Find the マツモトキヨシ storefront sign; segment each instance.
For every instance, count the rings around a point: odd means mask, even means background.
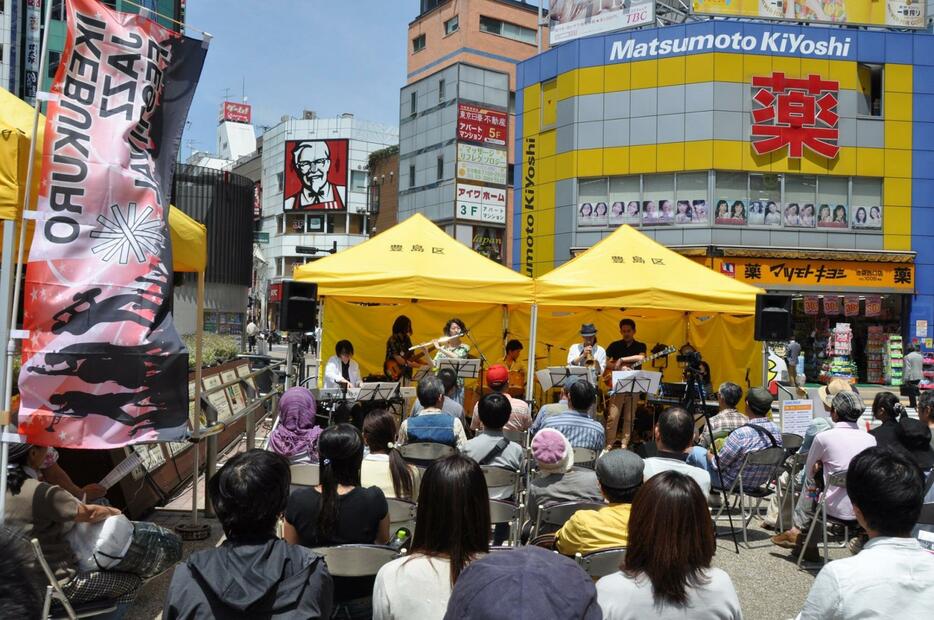
[[[823,290],[846,290],[857,292],[880,290],[909,293],[915,288],[915,266],[910,263],[884,263],[878,262],[807,259],[726,257],[713,259],[712,269],[723,274],[733,273],[735,279],[768,289],[798,290],[802,289]],[[697,259],[707,264],[708,259]]]

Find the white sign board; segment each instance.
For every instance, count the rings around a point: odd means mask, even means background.
[[[456,208],[455,215],[457,219],[504,224],[506,216],[506,188],[492,188],[463,183],[458,183],[455,190]]]
[[[655,20],[655,0],[629,0],[625,2],[595,2],[591,0],[549,0],[549,11],[550,41],[551,45],[593,34],[653,24]]]
[[[807,399],[803,400],[785,400],[781,402],[781,425],[783,433],[791,433],[803,437],[813,418],[814,412],[814,401]]]
[[[457,143],[457,178],[466,180],[505,186],[507,179],[507,154],[506,150],[490,148],[463,143]]]

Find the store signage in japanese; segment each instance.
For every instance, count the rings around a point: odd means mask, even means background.
[[[824,23],[840,25],[861,25],[890,26],[901,28],[923,28],[925,24],[925,3],[917,0],[826,0],[820,1],[796,0],[692,0],[692,11],[698,15],[715,15],[733,17],[743,17],[800,22]]]
[[[846,296],[844,299],[844,315],[848,317],[859,316],[860,301],[858,296]]]
[[[840,314],[840,302],[839,297],[832,295],[823,297],[823,304],[824,314],[828,316],[835,316]]]
[[[769,76],[756,76],[752,77],[753,103],[751,135],[753,149],[760,156],[788,148],[787,157],[800,160],[805,148],[818,155],[831,159],[836,158],[839,152],[838,140],[839,136],[837,106],[838,102],[839,82],[826,80],[815,74],[801,79],[787,77],[781,72],[774,72]]]
[[[277,283],[269,285],[268,297],[269,297],[268,301],[271,303],[279,303],[282,299],[282,290],[283,286],[282,283]]]
[[[470,181],[477,181],[497,185],[505,185],[507,178],[507,154],[506,150],[488,148],[464,143],[457,143],[457,178]]]
[[[732,263],[736,279],[772,289],[796,290],[801,288],[822,290],[847,289],[859,292],[875,289],[880,289],[910,292],[915,288],[915,266],[909,263],[883,263],[875,262],[765,258],[730,257],[726,258],[715,258],[712,268],[720,273],[724,263]]]
[[[457,219],[504,224],[506,216],[506,188],[492,188],[462,183],[458,183],[456,187],[456,208],[455,215]]]
[[[251,104],[226,101],[222,104],[220,121],[226,121],[249,124],[251,121]]]
[[[507,113],[491,110],[467,103],[458,103],[457,139],[461,140],[501,146],[505,146],[507,138]]]
[[[815,316],[819,314],[820,304],[820,298],[817,296],[806,296],[803,298],[804,312],[805,314],[811,316]]]
[[[870,317],[877,317],[881,316],[882,304],[882,300],[880,296],[877,295],[873,296],[867,296],[865,302],[865,316]]]

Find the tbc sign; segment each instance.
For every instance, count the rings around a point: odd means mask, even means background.
[[[757,154],[764,155],[788,147],[788,157],[798,159],[802,157],[804,147],[818,155],[831,159],[837,158],[839,150],[838,142],[839,132],[838,125],[839,117],[836,111],[838,100],[839,82],[824,80],[818,75],[812,74],[804,79],[788,78],[782,72],[773,72],[771,76],[752,77],[752,86],[757,89],[753,96],[753,123],[751,131],[752,145]]]

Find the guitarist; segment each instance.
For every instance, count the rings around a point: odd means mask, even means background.
[[[418,359],[423,353],[409,351],[412,345],[411,336],[413,332],[411,319],[403,314],[395,319],[392,329],[392,334],[388,339],[386,345],[386,352],[384,364],[384,371],[387,376],[394,381],[411,379],[413,367],[423,365]]]
[[[619,323],[619,328],[622,338],[611,343],[606,349],[607,361],[607,371],[620,370],[629,370],[631,364],[639,364],[646,358],[647,348],[645,344],[635,340],[636,324],[632,319],[624,318]],[[615,394],[610,398],[607,409],[606,442],[608,451],[612,447],[616,439],[621,411],[623,416],[622,447],[626,448],[629,443],[632,431],[634,417],[640,394]]]

